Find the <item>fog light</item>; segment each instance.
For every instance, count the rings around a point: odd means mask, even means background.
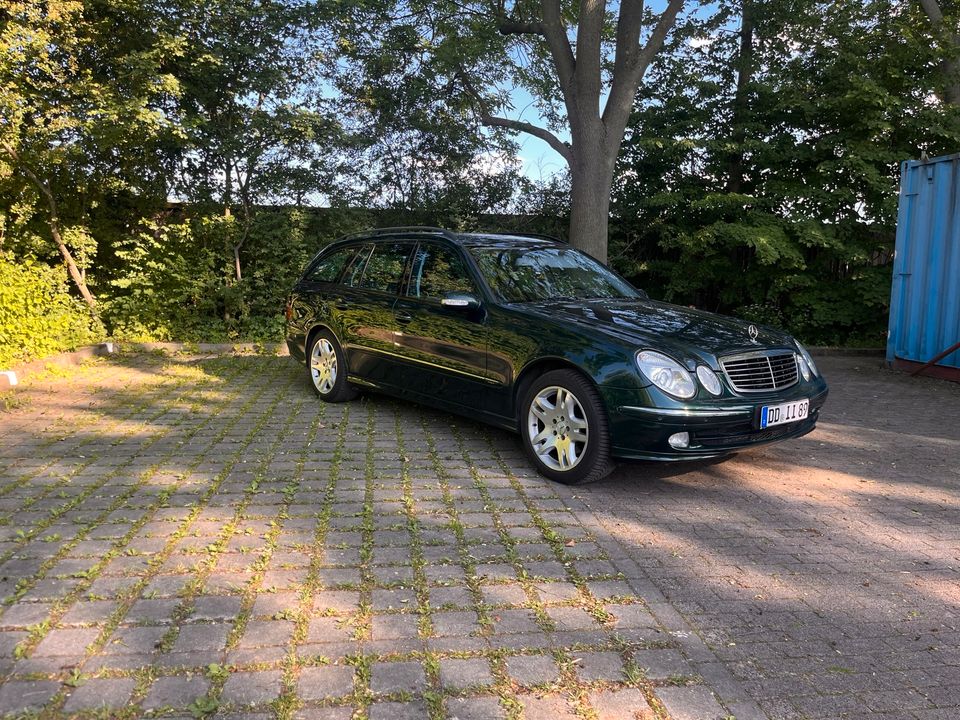
[[[671,446],[676,449],[684,449],[689,447],[689,432],[681,432],[673,434],[669,437],[668,441]]]

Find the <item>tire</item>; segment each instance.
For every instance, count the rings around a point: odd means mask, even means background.
[[[323,401],[334,403],[347,401],[356,397],[357,391],[347,383],[347,366],[342,348],[332,333],[324,330],[312,335],[306,356],[306,373],[311,386]]]
[[[604,405],[595,387],[577,371],[563,369],[548,372],[537,378],[525,392],[520,407],[519,423],[524,449],[533,464],[541,474],[555,481],[570,485],[589,483],[603,478],[616,467],[610,456],[610,438]]]

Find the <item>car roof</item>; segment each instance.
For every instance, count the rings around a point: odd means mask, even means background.
[[[441,228],[420,226],[411,227],[388,227],[357,233],[341,238],[340,242],[369,240],[381,237],[395,237],[400,236],[408,238],[418,237],[431,238],[441,237],[465,247],[509,249],[509,248],[553,247],[560,246],[567,247],[567,244],[555,238],[543,235],[520,233],[455,232]]]

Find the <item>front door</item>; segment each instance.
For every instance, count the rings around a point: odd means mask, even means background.
[[[482,406],[482,394],[491,387],[486,370],[486,335],[483,310],[447,307],[440,303],[449,293],[468,293],[479,298],[479,291],[462,257],[456,249],[439,243],[421,242],[414,255],[405,292],[395,306],[399,331],[396,338],[406,389],[412,392],[476,410]]]

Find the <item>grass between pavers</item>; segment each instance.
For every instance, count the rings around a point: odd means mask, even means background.
[[[554,525],[560,509],[540,502],[558,497],[540,482],[514,477],[486,431],[476,431],[482,442],[466,441],[462,426],[443,417],[378,398],[341,406],[307,405],[305,387],[292,396],[279,363],[274,372],[256,378],[257,390],[269,388],[271,403],[257,407],[258,420],[230,450],[230,458],[183,519],[177,519],[177,531],[145,567],[132,569],[139,580],[122,595],[120,604],[87,654],[95,658],[155,577],[168,569],[176,548],[221,489],[234,463],[252,460],[253,478],[214,506],[233,512],[205,546],[171,620],[174,626],[189,617],[193,601],[232,544],[250,526],[261,530],[240,593],[240,610],[233,619],[227,647],[236,649],[247,630],[256,600],[270,593],[263,581],[304,481],[310,445],[319,435],[334,445],[332,456],[324,456],[319,504],[310,515],[313,539],[299,548],[306,556],[306,578],[297,584],[296,603],[281,614],[294,626],[281,658],[233,666],[154,666],[54,674],[65,686],[40,715],[59,718],[74,684],[93,678],[135,678],[133,706],[109,717],[141,717],[145,712],[137,706],[157,677],[205,674],[212,689],[186,709],[198,717],[222,711],[221,692],[232,670],[279,670],[280,696],[257,709],[288,720],[302,707],[349,704],[363,718],[373,701],[422,699],[432,720],[444,717],[445,703],[452,698],[496,697],[510,718],[520,718],[522,701],[533,692],[556,694],[568,700],[582,718],[594,717],[586,695],[592,690],[658,686],[643,678],[642,669],[630,664],[630,652],[640,647],[674,647],[668,643],[628,643],[605,630],[604,599],[592,596],[586,582],[615,576],[582,576],[574,563],[581,558],[566,543],[591,539],[581,526]],[[352,694],[304,703],[297,685],[301,670],[330,663],[321,648],[301,653],[313,612],[313,594],[332,587],[353,587],[361,594],[357,611],[342,617],[351,623],[364,650],[348,657],[355,672]],[[497,610],[519,607],[530,608],[542,633],[552,634],[556,629],[548,611],[556,607],[585,607],[600,631],[594,641],[556,646],[490,646]],[[472,639],[484,641],[458,650],[453,644],[412,651],[399,642],[396,651],[370,635],[375,617],[416,616],[419,644],[435,640],[434,618],[439,611],[472,609],[480,627]],[[360,569],[358,585],[325,584],[320,580],[333,519],[339,532],[359,532],[359,561],[333,562]],[[428,680],[425,692],[373,694],[369,677],[376,663],[406,660],[419,662]],[[560,669],[558,681],[531,688],[516,686],[506,669],[509,658],[523,655],[549,655]],[[581,682],[575,671],[579,652],[610,651],[621,653],[625,678],[615,681]],[[439,683],[443,660],[484,659],[494,683],[453,689]],[[526,567],[532,561],[561,561],[565,580],[578,589],[573,598],[545,601],[536,589],[539,578]],[[445,581],[427,571],[431,565],[462,567],[469,605],[459,599],[448,607],[433,607],[430,593]],[[179,481],[136,511],[142,513],[113,544],[124,549],[180,485]],[[498,584],[513,584],[523,590],[524,602],[492,602],[482,591]],[[410,590],[412,604],[391,609],[374,600],[374,590]],[[286,451],[295,462],[292,472],[282,471],[278,481],[270,473],[271,462]],[[484,566],[497,562],[513,567],[513,578],[484,577]],[[278,435],[254,452],[248,443],[267,426]],[[204,459],[203,448],[216,445],[205,436],[181,481]],[[171,651],[179,631],[171,626],[160,642],[160,651]],[[289,451],[292,427],[307,431],[299,451]],[[306,406],[319,409],[308,426],[292,424]],[[350,500],[354,486],[360,493],[359,510],[352,517],[349,502],[335,509],[335,501]],[[98,575],[81,578],[80,594],[69,594],[64,609],[86,592]],[[438,530],[450,533],[450,554],[431,551],[429,562],[424,551],[448,546],[438,539]],[[264,483],[269,483],[271,500],[250,513]],[[412,579],[395,580],[385,569],[409,566]],[[519,540],[509,531],[518,525],[538,535],[533,539]],[[239,384],[220,400],[226,405],[247,389]],[[380,548],[406,547],[405,558],[394,552],[378,558]],[[343,414],[328,433],[326,419],[335,409]],[[510,518],[509,512],[522,507],[532,520]],[[658,684],[684,684],[692,679],[678,675]],[[264,396],[254,391],[243,407],[252,408]],[[234,423],[219,429],[218,439],[232,433]],[[157,473],[165,462],[163,454],[148,471]],[[276,411],[286,414],[283,424],[270,421]],[[205,388],[194,387],[186,396],[198,398]],[[646,693],[651,706],[658,708],[655,696]],[[190,439],[201,433],[201,428],[191,428]],[[518,548],[521,542],[530,543],[523,553]],[[217,407],[204,408],[213,418]],[[587,558],[605,556],[599,549]],[[178,426],[164,427],[164,436]],[[340,473],[346,457],[347,475]]]
[[[57,622],[65,609],[84,593],[108,563],[116,557],[140,527],[150,519],[150,511],[144,513],[139,521],[132,526],[130,531],[116,541],[104,557],[82,574],[81,581],[75,590],[59,602],[55,603],[47,620],[30,629],[28,637],[18,645],[15,651],[15,657],[28,657],[31,651]],[[158,469],[161,463],[157,463],[142,472],[139,481],[132,485],[92,521],[84,525],[71,541],[63,544],[57,553],[50,556],[31,577],[18,580],[15,593],[4,600],[4,605],[10,605],[25,595],[46,576],[47,572],[69,553],[72,549],[148,483]],[[119,476],[130,463],[116,466],[115,472],[106,474],[103,481],[96,483],[68,503],[50,513],[50,520],[35,525],[34,530],[25,535],[33,539],[71,508],[75,507],[115,477]],[[177,487],[173,487],[163,490],[152,505],[152,511],[161,507]],[[167,430],[150,437],[141,449],[147,449],[174,430],[173,426],[168,426]],[[197,426],[194,434],[204,428],[205,424]],[[166,458],[172,457],[176,451],[171,449]]]
[[[0,564],[4,563],[21,548],[53,524],[61,517],[121,474],[122,470],[133,461],[132,457],[129,463],[117,467],[113,473],[105,474],[101,481],[89,485],[77,495],[63,497],[67,502],[50,512],[44,520],[33,525],[30,530],[20,529],[15,537],[16,543],[12,548],[0,554]],[[45,498],[69,484],[70,479],[95,463],[99,457],[92,455],[76,466],[73,471],[62,477],[59,482],[46,486],[41,493],[25,500],[16,513],[12,513],[3,519],[5,524],[10,522],[11,518],[27,510]],[[147,419],[130,428],[114,442],[120,442],[123,438],[130,437],[147,427],[155,420],[169,411],[170,406],[164,406]],[[141,449],[145,450],[173,431],[173,427],[168,426],[165,431],[149,436]],[[3,604],[7,606],[23,595],[27,588],[19,587],[13,596],[4,598]],[[16,487],[19,487],[38,477],[54,463],[50,462]],[[154,399],[150,397],[137,406],[137,411],[147,408],[153,403]],[[105,434],[124,422],[124,417],[97,434]],[[196,382],[198,378],[185,378],[173,387],[181,387],[189,382]],[[136,411],[125,416],[130,418]],[[8,485],[4,490],[15,488]],[[195,391],[195,387],[190,387],[191,393]],[[51,445],[58,440],[48,441]],[[86,442],[93,442],[95,436]],[[6,492],[0,492],[1,497]],[[83,449],[83,444],[78,448]]]
[[[99,652],[130,610],[152,578],[157,575],[164,562],[173,551],[176,545],[187,533],[191,524],[200,513],[208,500],[213,497],[232,466],[241,459],[246,444],[242,444],[225,468],[214,480],[190,514],[170,537],[162,551],[151,558],[148,569],[132,587],[122,595],[120,603],[103,625],[99,636],[87,649],[85,662]],[[142,699],[157,673],[154,667],[133,673],[138,682],[134,700]],[[262,416],[259,423],[250,430],[246,437],[247,442],[253,438],[270,418],[282,395],[278,395],[275,401]],[[244,415],[240,411],[211,441],[208,447],[213,447],[228,434]],[[45,708],[47,714],[56,712],[67,698],[67,690],[61,690]],[[116,545],[121,548],[149,518],[149,514],[145,514],[141,522],[122,538],[123,542]],[[251,407],[264,394],[263,390],[252,394],[241,410]],[[215,417],[217,413],[211,413],[206,421],[198,425],[189,437],[193,437]],[[188,466],[185,472],[181,474],[181,482],[194,467]],[[167,498],[179,486],[179,482],[165,494]],[[198,465],[204,456],[201,452],[193,465]],[[153,510],[159,509],[163,503],[157,503]]]
[[[337,425],[337,438],[322,504],[318,512],[312,545],[307,549],[310,558],[308,574],[298,593],[298,603],[294,628],[282,667],[281,692],[273,707],[279,720],[289,720],[302,703],[297,694],[297,683],[301,668],[309,663],[302,662],[298,654],[298,647],[306,642],[313,605],[314,594],[321,589],[320,572],[323,560],[324,545],[328,531],[333,502],[350,414],[349,406],[346,406]],[[323,424],[327,406],[323,406],[323,411],[319,413],[313,428],[315,433]],[[310,664],[325,665],[328,661],[323,655],[312,658]],[[302,473],[304,464],[301,460],[296,473]]]

